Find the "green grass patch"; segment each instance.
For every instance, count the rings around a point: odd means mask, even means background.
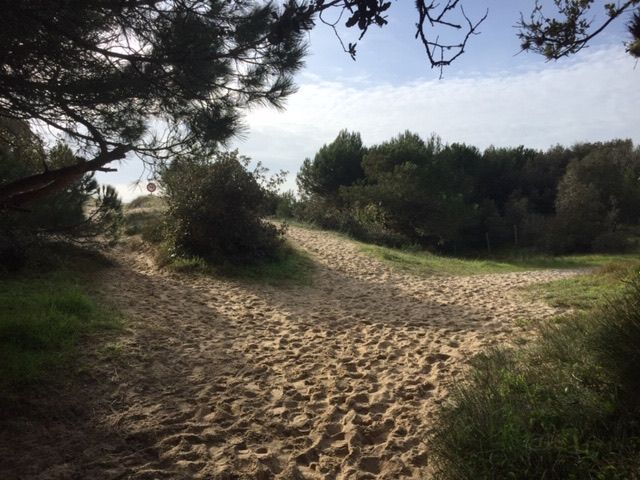
[[[211,265],[201,258],[185,258],[181,257],[169,258],[166,262],[167,266],[173,270],[181,272],[196,272],[220,276],[253,283],[287,286],[302,285],[311,285],[313,273],[315,267],[312,259],[304,252],[286,243],[281,248],[276,258],[246,265],[240,265],[228,264],[216,266]]]
[[[432,443],[432,462],[437,478],[450,480],[475,479],[624,479],[637,478],[640,471],[640,312],[640,274],[635,270],[623,285],[613,299],[584,312],[558,318],[542,326],[538,340],[526,347],[513,350],[495,350],[476,357],[467,379],[455,388],[441,413]],[[623,267],[604,269],[604,275],[623,272]]]
[[[449,274],[454,275],[470,275],[488,273],[502,273],[516,271],[515,267],[509,263],[486,260],[462,259],[435,255],[428,252],[396,249],[365,244],[361,244],[361,250],[383,261],[402,271],[419,275]]]
[[[589,310],[621,293],[626,285],[624,281],[634,271],[640,270],[640,258],[630,258],[623,262],[618,260],[599,267],[591,273],[531,286],[526,288],[532,296],[542,299],[550,305],[559,308],[573,309],[580,311]]]
[[[286,242],[282,245],[275,258],[245,265],[229,263],[221,265],[211,265],[204,258],[179,256],[171,253],[171,248],[164,235],[163,224],[165,211],[162,203],[157,203],[158,198],[152,197],[153,208],[134,208],[125,213],[125,231],[130,235],[140,235],[144,241],[154,245],[157,254],[156,259],[160,265],[177,272],[186,273],[198,273],[224,277],[254,283],[285,286],[302,285],[311,285],[313,272],[315,266],[310,256],[303,251]],[[134,201],[131,205],[138,207],[138,202],[144,207],[150,201],[149,197],[141,197],[139,202]]]
[[[87,279],[76,270],[68,268],[37,273],[31,272],[0,278],[0,398],[7,401],[22,388],[45,382],[68,370],[71,366],[78,341],[84,336],[100,331],[117,328],[120,323],[120,317],[97,303],[86,291]],[[82,265],[86,267],[88,260],[84,258]]]
[[[399,270],[418,275],[433,275],[437,274],[460,275],[469,275],[503,273],[544,269],[576,269],[598,267],[616,261],[620,262],[638,260],[638,255],[589,255],[555,256],[527,254],[512,254],[490,258],[462,258],[437,255],[424,251],[416,251],[408,249],[398,249],[360,243],[361,250],[391,265]]]

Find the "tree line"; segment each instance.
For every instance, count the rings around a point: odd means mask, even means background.
[[[555,146],[543,151],[522,146],[509,148],[490,147],[483,150],[461,143],[444,144],[436,134],[425,140],[416,134],[408,131],[377,145],[365,147],[359,133],[342,130],[334,141],[323,146],[312,159],[305,160],[296,178],[301,198],[297,201],[290,193],[281,197],[278,208],[280,214],[348,233],[364,240],[393,245],[412,244],[448,253],[523,247],[554,253],[623,250],[627,248],[640,221],[640,149],[629,140],[577,144],[571,147]]]
[[[318,22],[335,30],[338,24],[359,34],[358,43],[369,29],[387,25],[387,12],[394,3],[384,0],[314,0],[308,1],[146,0],[146,1],[88,0],[85,2],[51,1],[9,2],[0,18],[0,261],[23,256],[18,254],[33,239],[51,236],[74,238],[112,237],[118,230],[120,204],[113,190],[98,190],[92,172],[116,170],[111,164],[134,154],[155,172],[175,182],[171,199],[179,203],[206,198],[177,195],[177,188],[193,188],[168,173],[179,163],[181,166],[192,160],[194,171],[206,171],[215,185],[226,178],[237,178],[232,189],[249,182],[247,201],[266,196],[274,202],[274,194],[260,184],[260,175],[249,178],[238,173],[246,169],[243,161],[220,151],[242,128],[242,114],[248,108],[260,104],[278,106],[295,91],[293,76],[303,66],[307,34]],[[300,177],[305,200],[295,208],[300,217],[379,241],[418,244],[452,251],[486,244],[487,248],[496,248],[512,240],[515,245],[543,244],[559,250],[602,248],[621,240],[620,226],[635,223],[630,220],[627,196],[610,195],[597,183],[592,185],[580,168],[566,178],[564,170],[558,183],[541,174],[541,185],[526,180],[512,153],[498,149],[491,155],[463,145],[441,146],[435,138],[425,143],[408,135],[366,150],[360,142],[354,146],[361,158],[331,167],[334,179],[311,179],[311,171],[322,177],[322,162],[307,162]],[[522,17],[518,27],[522,50],[530,50],[554,60],[578,52],[615,19],[627,18],[628,33],[625,44],[628,54],[637,57],[640,36],[639,0],[607,5],[600,19],[592,15],[595,0],[558,0],[547,10],[534,3],[530,17]],[[415,37],[425,48],[427,64],[442,70],[464,52],[486,17],[467,18],[460,0],[439,3],[415,1]],[[166,228],[178,249],[194,255],[209,248],[235,257],[265,257],[279,234],[255,218],[263,204],[239,203],[245,210],[225,218],[245,219],[229,228],[255,238],[257,230],[264,241],[257,249],[250,241],[242,252],[209,244],[209,233],[196,231],[204,216],[190,220],[196,210],[168,203],[175,223]],[[51,150],[30,131],[30,127],[46,128],[62,141]],[[575,203],[592,206],[579,222],[561,222]],[[490,184],[496,182],[485,163],[496,170],[497,179],[514,176],[517,187]],[[357,44],[340,41],[346,52],[355,58]],[[322,155],[342,155],[340,146],[328,146]],[[214,225],[230,202],[207,213],[217,215]],[[322,14],[334,11],[339,20],[329,23]],[[562,232],[563,224],[584,230]],[[191,179],[186,165],[175,168]],[[217,160],[224,159],[222,167],[212,167]],[[439,33],[456,32],[456,39]],[[233,234],[231,244],[241,244]],[[102,207],[89,210],[88,203]]]
[[[0,184],[0,209],[20,208],[67,188],[86,172],[114,170],[111,163],[135,155],[153,167],[173,158],[204,151],[213,152],[241,130],[242,111],[260,103],[281,107],[285,98],[295,91],[293,76],[302,66],[307,47],[307,34],[319,22],[335,31],[344,50],[355,59],[357,42],[343,42],[336,26],[352,29],[362,39],[369,29],[388,24],[387,14],[394,3],[386,0],[233,1],[225,0],[87,0],[83,2],[26,0],[6,3],[0,22],[0,117],[43,125],[81,150],[84,160],[48,169],[35,170]],[[517,27],[522,49],[556,59],[578,52],[616,19],[627,18],[626,52],[635,57],[639,56],[640,26],[639,0],[629,0],[618,5],[606,3],[600,15],[594,15],[595,0],[557,0],[545,9],[536,1],[528,18],[523,15]],[[469,19],[460,0],[441,2],[416,1],[411,27],[424,48],[427,64],[441,70],[461,56],[489,13]],[[338,19],[330,22],[323,14]]]

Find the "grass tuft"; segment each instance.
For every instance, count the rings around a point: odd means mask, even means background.
[[[432,444],[434,454],[433,463],[437,478],[451,480],[496,478],[621,479],[637,478],[640,468],[640,357],[637,347],[640,343],[640,273],[635,269],[622,292],[613,299],[585,312],[563,317],[543,326],[538,341],[517,350],[495,350],[476,357],[466,380],[452,394],[440,417]]]
[[[531,295],[541,299],[553,307],[581,311],[592,309],[624,291],[626,285],[624,281],[634,269],[640,269],[640,260],[636,257],[623,262],[618,260],[603,265],[597,268],[591,273],[531,286],[527,288]]]
[[[388,263],[399,270],[418,275],[426,276],[439,274],[458,275],[469,275],[503,273],[544,269],[582,269],[600,267],[615,262],[627,262],[636,260],[640,261],[638,255],[577,255],[556,257],[552,256],[520,253],[494,257],[473,259],[452,257],[437,255],[424,251],[416,251],[408,249],[397,249],[360,243],[360,248],[366,253]]]
[[[120,320],[118,316],[97,304],[87,293],[82,277],[75,269],[23,273],[16,276],[0,278],[0,393],[0,399],[8,400],[22,388],[46,381],[67,369],[71,366],[77,343],[85,335],[118,327]]]
[[[310,285],[315,267],[312,259],[304,252],[288,244],[283,244],[276,258],[252,264],[242,265],[227,264],[219,266],[213,266],[207,263],[204,259],[196,257],[187,258],[181,257],[168,258],[165,263],[170,269],[180,272],[195,272],[216,275],[237,280],[278,286]]]

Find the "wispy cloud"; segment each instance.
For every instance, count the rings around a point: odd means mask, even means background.
[[[581,141],[600,141],[615,138],[630,138],[640,144],[640,69],[617,43],[610,48],[587,51],[571,60],[545,65],[544,69],[497,73],[492,75],[468,74],[464,77],[441,80],[419,79],[396,85],[378,83],[371,77],[327,81],[317,72],[301,72],[299,91],[290,98],[284,111],[262,108],[251,111],[247,117],[248,130],[245,139],[234,144],[242,153],[274,170],[289,170],[290,176],[285,188],[293,188],[295,175],[305,157],[311,157],[324,144],[333,140],[341,128],[360,132],[367,145],[378,143],[408,129],[426,137],[435,131],[447,142],[465,142],[479,147],[524,145],[536,148],[545,148],[558,143],[568,145]],[[145,192],[140,189],[132,189],[130,183],[140,178],[143,167],[136,162],[127,162],[118,174],[100,174],[100,180],[106,183],[117,182],[118,191],[128,200]]]
[[[274,169],[285,169],[295,174],[304,158],[313,155],[321,145],[331,141],[342,128],[359,131],[367,144],[377,143],[407,129],[426,136],[435,131],[447,142],[466,142],[480,147],[525,145],[536,148],[544,148],[559,143],[568,145],[580,141],[597,141],[623,137],[640,143],[640,91],[637,87],[640,80],[640,70],[620,46],[590,51],[570,61],[547,65],[543,70],[439,80],[416,80],[402,85],[376,84],[371,78],[355,83],[346,80],[327,82],[317,75],[304,75],[299,91],[290,98],[285,111],[280,112],[265,108],[250,112],[247,118],[249,133],[246,140],[236,143],[241,152]]]

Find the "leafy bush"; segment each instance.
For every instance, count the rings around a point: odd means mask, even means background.
[[[434,466],[441,479],[525,478],[600,479],[637,479],[640,467],[640,358],[638,348],[640,337],[640,276],[636,273],[626,293],[621,297],[587,313],[563,319],[544,328],[538,342],[526,349],[518,351],[497,350],[476,358],[467,382],[453,393],[450,403],[444,408],[433,443],[435,456]]]
[[[338,207],[331,201],[318,196],[314,196],[305,199],[298,203],[295,210],[295,218],[315,225],[321,228],[338,231],[359,240],[394,247],[399,247],[410,243],[409,238],[386,227],[382,217],[383,213],[375,205]]]
[[[275,204],[274,213],[275,217],[281,219],[285,219],[285,220],[294,218],[296,214],[296,210],[298,206],[298,202],[293,192],[288,191],[283,193],[277,193],[275,196]]]
[[[249,159],[235,152],[217,154],[213,159],[200,158],[176,159],[161,173],[162,182],[166,193],[167,209],[167,231],[175,254],[186,257],[199,257],[214,265],[228,263],[250,263],[275,258],[282,243],[283,230],[261,219],[267,212],[269,196],[263,169],[258,169],[252,172],[248,170]]]
[[[296,217],[300,220],[314,224],[321,228],[340,231],[344,233],[353,234],[355,219],[349,214],[347,210],[337,207],[334,203],[319,196],[314,196],[303,199],[296,208]]]

